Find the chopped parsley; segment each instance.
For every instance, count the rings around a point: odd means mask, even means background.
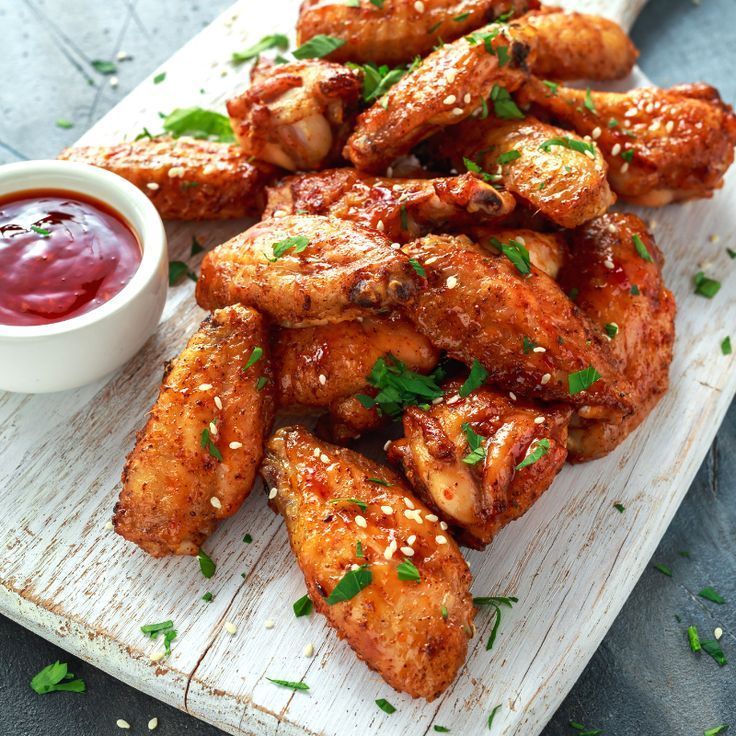
[[[672,573],[671,569],[667,566],[663,564],[658,563],[653,564],[653,568],[657,570],[663,574],[667,576],[672,577]]]
[[[362,65],[353,63],[346,64],[352,69],[357,69],[363,71],[363,78],[362,97],[364,102],[369,103],[381,97],[394,85],[408,73],[414,71],[422,60],[418,57],[411,65],[404,65],[392,68],[387,65],[376,65],[370,62]]]
[[[463,162],[467,170],[470,172],[478,175],[486,182],[498,181],[500,179],[500,175],[495,174],[491,174],[483,170],[481,166],[471,159],[463,156]]]
[[[728,355],[732,354],[732,348],[730,336],[727,336],[722,340],[721,345],[721,350],[723,355]]]
[[[596,108],[592,96],[590,87],[586,88],[586,93],[583,105],[586,109],[595,114],[596,112]]]
[[[612,339],[617,335],[619,331],[619,326],[615,323],[608,323],[604,326],[604,330],[607,336]]]
[[[62,691],[80,693],[85,692],[86,687],[84,681],[75,677],[73,673],[68,672],[68,664],[57,661],[56,662],[44,668],[34,676],[30,682],[31,688],[38,694],[43,694]]]
[[[718,734],[725,733],[729,729],[728,725],[723,724],[712,728],[704,730],[704,736],[717,736]]]
[[[435,732],[444,733],[449,733],[450,729],[440,725],[435,725],[434,724],[433,729]]]
[[[422,278],[426,278],[426,272],[423,266],[419,262],[419,261],[413,258],[410,258],[409,261],[410,264],[416,273]]]
[[[201,547],[197,555],[197,557],[201,572],[205,578],[212,578],[216,570],[216,564]]]
[[[51,231],[45,228],[40,227],[35,225],[31,225],[29,230],[31,230],[39,235],[43,238],[51,236]]]
[[[728,255],[731,259],[736,259],[736,253],[733,249],[726,247],[726,251]]]
[[[219,449],[212,439],[209,425],[203,429],[200,436],[200,446],[208,451],[209,454],[220,462],[223,460],[222,455]],[[210,423],[216,423],[215,419]]]
[[[444,620],[447,620],[448,616],[448,610],[446,606],[442,604],[441,609],[441,615]]]
[[[557,92],[560,85],[557,83],[547,80],[543,80],[543,84],[550,90],[550,96],[556,96]]]
[[[504,165],[512,162],[516,160],[521,157],[521,151],[515,150],[510,150],[499,155],[496,162],[500,165]]]
[[[153,84],[157,85],[163,82],[166,78],[166,72],[164,71],[165,72],[161,72],[153,77]]]
[[[257,379],[256,384],[256,390],[260,392],[265,386],[268,382],[269,379],[265,376],[261,376]]]
[[[712,602],[719,604],[725,604],[726,600],[720,595],[711,587],[706,587],[700,591],[698,595],[703,598]]]
[[[301,681],[297,682],[271,678],[267,677],[266,679],[275,684],[283,687],[297,691],[305,691],[309,690],[309,686],[305,683]]]
[[[151,639],[157,639],[159,634],[164,634],[164,645],[166,654],[171,654],[171,643],[177,636],[177,631],[173,628],[174,626],[173,621],[169,620],[160,623],[141,626],[141,631]]]
[[[332,605],[349,600],[357,595],[372,582],[372,575],[371,571],[367,565],[363,565],[356,570],[349,570],[336,585],[332,592],[326,599],[327,605]]]
[[[413,581],[420,582],[420,573],[414,564],[408,559],[404,559],[397,567],[398,578],[403,581]]]
[[[58,128],[65,129],[69,129],[74,127],[74,123],[70,120],[61,118],[62,119],[57,119],[55,123]]]
[[[273,257],[266,256],[270,262],[275,262],[288,252],[293,248],[295,253],[301,253],[307,248],[310,242],[305,236],[292,236],[272,244]]]
[[[500,705],[495,706],[491,712],[488,718],[488,728],[491,729],[493,724],[494,719],[497,712],[502,706],[502,704],[498,704]]]
[[[689,643],[692,652],[697,652],[701,650],[701,645],[697,629],[695,626],[689,626],[687,631]]]
[[[535,342],[526,336],[522,336],[522,349],[524,354],[528,354],[533,351],[533,349],[538,346]]]
[[[595,156],[596,149],[594,144],[565,136],[548,139],[539,146],[540,150],[549,153],[552,147],[562,147],[584,154],[588,153],[593,156]]]
[[[638,286],[636,284],[632,284],[631,288],[630,289],[630,294],[633,295],[640,295],[640,291]]]
[[[356,557],[361,558],[365,558],[365,554],[364,553],[362,544],[360,540],[359,539],[356,543]]]
[[[721,287],[721,283],[719,281],[706,277],[702,271],[696,273],[694,278],[695,288],[695,293],[710,299],[714,297],[717,294]]]
[[[408,230],[409,225],[408,218],[408,213],[407,208],[404,203],[400,208],[400,221],[401,229],[405,231]]]
[[[617,502],[613,504],[613,506],[619,513],[623,513],[625,510],[625,506],[622,504]]]
[[[111,61],[97,59],[90,62],[92,67],[99,73],[105,75],[111,75],[117,73],[117,68],[116,64]]]
[[[233,63],[238,64],[246,62],[258,57],[262,52],[272,49],[287,50],[289,45],[289,41],[286,35],[277,33],[265,36],[259,41],[242,52],[237,52],[233,53],[231,59]]]
[[[383,8],[383,3],[384,5],[385,0],[369,0],[372,4],[379,8]]]
[[[470,12],[466,12],[453,17],[452,20],[455,22],[461,22],[467,19],[471,14]]]
[[[306,594],[293,603],[293,610],[296,617],[301,617],[310,615],[313,609],[313,603],[307,594]]]
[[[212,593],[211,592],[207,592],[202,596],[201,600],[208,602],[212,601],[214,597]]]
[[[192,239],[190,249],[190,258],[204,251],[205,249],[198,240],[196,236],[192,236]]]
[[[366,511],[367,507],[367,503],[355,498],[343,497],[342,498],[332,499],[328,502],[331,504],[346,503],[350,503],[359,506],[362,511]]]
[[[520,274],[526,276],[531,274],[531,262],[528,249],[519,241],[512,238],[505,244],[493,236],[490,240],[492,245],[500,250],[512,263]]]
[[[257,346],[252,349],[251,354],[246,363],[241,370],[245,371],[259,361],[263,356],[264,352],[263,347]]]
[[[638,234],[634,234],[632,237],[632,241],[637,252],[642,259],[648,262],[654,262],[646,246]]]
[[[393,484],[383,479],[376,477],[370,477],[366,479],[367,481],[373,483],[387,487],[389,487]]]
[[[328,55],[345,44],[345,40],[327,35],[319,34],[313,37],[298,48],[293,53],[294,57],[301,60],[305,59],[322,58]]]
[[[550,448],[550,442],[547,438],[538,440],[530,446],[526,456],[515,468],[517,471],[523,468],[531,465],[535,463],[548,453]],[[532,445],[534,449],[532,450]]]
[[[715,660],[719,666],[725,666],[727,663],[725,656],[719,644],[716,640],[701,640],[701,649]]]
[[[229,118],[217,112],[196,107],[177,108],[164,117],[162,126],[174,138],[184,136],[226,143],[232,143],[236,141]]]
[[[524,119],[524,114],[518,107],[508,91],[504,88],[494,84],[492,89],[490,98],[494,108],[494,113],[498,118],[510,120],[517,120]]]
[[[590,729],[580,723],[574,721],[570,721],[569,724],[570,727],[580,732],[578,736],[599,736],[604,732],[600,729]]]
[[[243,542],[247,544],[251,544],[253,540],[252,536],[249,534],[245,534],[242,540]]]
[[[602,377],[600,373],[590,364],[588,367],[580,371],[568,375],[569,395],[575,395],[587,389]]]
[[[630,163],[633,161],[634,153],[634,149],[628,149],[621,152],[621,157],[626,163]]]
[[[490,374],[477,359],[474,359],[468,377],[459,389],[458,393],[462,398],[466,397],[472,392],[482,386]]]
[[[463,458],[463,462],[470,465],[474,465],[485,459],[486,451],[483,442],[486,438],[476,433],[472,428],[468,422],[464,422],[461,426],[463,432],[470,449],[470,452]]]
[[[186,263],[182,261],[175,261],[169,261],[169,273],[168,277],[169,281],[169,286],[173,286],[185,275],[195,282],[197,281],[197,275],[191,271]]]
[[[376,700],[375,702],[378,707],[385,712],[389,714],[396,712],[396,708],[385,699],[381,698]]]

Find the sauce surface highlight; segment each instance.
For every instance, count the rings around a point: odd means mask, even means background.
[[[90,311],[108,301],[126,285],[139,267],[142,254],[137,238],[122,218],[104,204],[75,193],[53,190],[19,192],[0,199],[0,325],[41,325],[63,321]]]

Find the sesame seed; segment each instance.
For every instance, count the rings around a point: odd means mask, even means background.
[[[378,231],[383,232],[385,231],[385,226],[383,220],[379,220],[377,223],[376,228]]]
[[[326,384],[327,380],[327,379],[326,375],[323,374],[319,374],[318,379],[319,383],[324,386]]]
[[[233,441],[229,443],[229,448],[232,449],[239,449],[243,446],[241,442],[237,441]]]
[[[615,224],[614,223],[610,223],[607,228],[610,233],[614,234],[617,232],[617,228]]]
[[[443,101],[443,104],[448,105],[453,105],[455,104],[457,100],[456,96],[451,94],[452,95],[448,95]]]
[[[211,435],[216,436],[218,432],[216,425],[214,421],[211,421],[209,425],[209,431]]]
[[[440,521],[440,528],[444,531],[448,529],[448,526],[446,522],[442,521]]]
[[[451,70],[446,71],[444,76],[448,82],[452,84],[455,80],[457,75],[457,71],[453,69],[449,69]]]
[[[404,513],[405,518],[412,520],[419,524],[423,523],[421,516],[421,512],[415,508],[414,510],[406,509]]]
[[[321,453],[321,449],[316,447],[313,452],[313,456],[315,457],[319,457]]]
[[[310,658],[314,655],[314,645],[311,643],[309,643],[304,647],[303,652],[304,656]]]
[[[106,523],[104,528],[107,530],[113,530],[114,528],[113,524],[111,520],[108,520]]]
[[[212,385],[207,383],[203,383],[198,386],[198,390],[204,391],[212,389]]]
[[[614,269],[615,266],[613,261],[612,261],[609,256],[603,263],[604,267],[610,270]]]
[[[214,496],[210,498],[210,502],[212,506],[216,509],[220,509],[222,508],[222,504],[220,500],[220,499],[215,496]]]
[[[719,235],[715,234],[711,234],[709,237],[709,241],[713,243],[717,243],[718,242],[720,238]]]
[[[629,167],[629,163],[627,162],[625,162],[621,167],[620,171],[622,172],[620,173],[625,173],[628,171]]]
[[[401,244],[397,242],[394,242],[393,244],[392,242],[390,247],[395,250],[400,250],[401,248]]]
[[[595,154],[588,149],[587,148],[584,152],[584,153],[589,159],[594,160],[595,160]]]
[[[443,397],[438,397],[434,399],[433,399],[431,403],[434,405],[437,405],[443,402]]]
[[[546,349],[545,348],[541,346],[538,346],[533,348],[533,352],[538,353],[545,353],[546,351]]]
[[[658,224],[656,220],[652,219],[649,222],[649,227],[651,230],[655,230]]]
[[[514,401],[518,400],[517,399],[517,397],[515,393],[511,391],[509,393],[509,397]]]
[[[654,132],[659,129],[660,125],[660,121],[658,120],[654,120],[654,122],[649,126],[649,130],[653,132]]]
[[[541,424],[545,422],[545,417],[543,416],[538,416],[534,419],[534,423],[537,424]]]
[[[119,84],[119,80],[117,76],[113,76],[109,78],[109,83],[112,88],[116,88]]]
[[[320,455],[320,461],[325,464],[329,464],[330,460],[328,456],[324,453]]]
[[[146,186],[150,191],[155,191],[159,189],[159,184],[155,182],[150,182],[146,184]]]
[[[435,538],[436,543],[440,545],[446,544],[447,540],[445,536],[443,535],[437,535]]]
[[[670,120],[665,124],[665,129],[667,133],[671,133],[673,131],[674,127],[674,121]]]
[[[464,110],[462,108],[456,107],[452,109],[452,114],[456,116],[459,116],[464,114]]]
[[[268,497],[270,501],[271,500],[272,500],[277,496],[278,490],[276,487],[274,487],[270,489]]]
[[[650,114],[653,112],[654,108],[653,103],[649,102],[645,107],[645,111]]]
[[[723,631],[721,627],[716,627],[714,631],[714,637],[716,640],[720,640],[723,634]]]
[[[601,136],[602,132],[601,128],[599,127],[595,127],[597,128],[594,128],[591,134],[592,138],[596,140]]]
[[[617,143],[612,147],[611,152],[612,156],[616,156],[620,154],[622,148],[620,143]]]
[[[234,635],[237,631],[237,627],[231,622],[230,621],[226,621],[224,625],[225,631],[231,635]]]
[[[123,61],[129,58],[127,52],[126,52],[122,50],[118,51],[116,55],[116,59],[119,61]]]
[[[409,498],[405,497],[404,496],[403,500],[406,506],[410,509],[414,509],[415,507],[414,503]]]
[[[219,396],[215,396],[214,398],[214,402],[216,406],[219,410],[222,410],[223,406],[222,402]]]
[[[414,4],[414,6],[415,10],[419,13],[423,13],[425,9],[424,3],[420,0],[416,0]]]
[[[116,722],[116,726],[121,729],[125,729],[126,730],[131,728],[130,724],[126,721],[123,719],[118,719]]]
[[[362,528],[366,528],[367,526],[367,522],[365,518],[361,515],[356,515],[355,520],[356,525]]]
[[[412,547],[416,540],[416,535],[410,535],[407,540],[407,544]]]
[[[354,563],[350,565],[350,570],[352,571],[356,571],[361,568],[360,567],[357,563]]]
[[[549,382],[551,378],[551,374],[549,373],[545,373],[542,377],[540,381],[541,385],[545,385]]]
[[[470,103],[472,98],[470,93],[466,93],[463,99],[464,103],[468,104]]]
[[[158,725],[158,718],[155,717],[149,720],[147,725],[149,731],[152,731],[156,729]]]
[[[153,662],[157,662],[163,659],[166,654],[165,650],[161,650],[161,651],[156,652],[150,656],[150,661]]]
[[[448,277],[446,284],[447,288],[451,289],[456,287],[458,283],[458,281],[457,277],[453,275],[453,276]]]
[[[176,167],[171,167],[168,171],[169,178],[174,178],[183,177],[185,173],[184,167],[178,166],[174,166]]]
[[[415,552],[411,547],[405,546],[401,546],[400,550],[405,556],[410,557],[414,556]]]
[[[384,445],[383,448],[384,451],[388,451],[389,448],[391,444],[391,440],[387,440]]]
[[[273,620],[269,619],[267,619],[264,623],[264,627],[269,630],[274,628],[275,624]]]
[[[392,506],[384,505],[380,507],[380,508],[383,513],[387,515],[391,515],[393,514],[393,510]]]
[[[393,539],[389,544],[384,551],[383,555],[385,559],[390,560],[393,556],[393,555],[397,548],[397,542]]]
[[[526,242],[523,236],[519,236],[517,235],[515,239],[517,242],[524,246],[526,246]]]

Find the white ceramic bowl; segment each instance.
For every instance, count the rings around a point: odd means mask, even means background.
[[[164,307],[168,285],[166,236],[161,218],[147,197],[134,186],[119,176],[86,164],[50,160],[23,162],[0,166],[0,197],[29,190],[63,190],[100,200],[121,215],[137,236],[143,252],[139,267],[125,287],[111,299],[95,309],[70,319],[46,325],[22,326],[0,325],[0,389],[17,392],[40,393],[71,389],[94,381],[112,372],[132,357],[155,330]]]

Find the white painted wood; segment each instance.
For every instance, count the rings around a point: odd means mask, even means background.
[[[203,315],[193,302],[193,285],[187,280],[173,288],[158,332],[125,368],[107,380],[73,392],[48,396],[0,395],[0,611],[128,683],[233,733],[342,736],[381,727],[396,735],[425,733],[437,722],[463,734],[483,733],[489,709],[500,703],[495,734],[537,735],[581,672],[626,599],[682,499],[736,390],[733,357],[722,357],[718,344],[736,323],[736,275],[723,247],[736,237],[736,176],[732,173],[725,188],[711,200],[656,211],[657,239],[667,256],[666,279],[676,294],[679,308],[671,390],[647,422],[613,455],[585,466],[565,468],[553,486],[524,518],[504,530],[487,551],[469,553],[476,594],[516,594],[520,602],[507,614],[493,653],[484,651],[489,628],[488,613],[480,612],[468,662],[452,688],[435,703],[414,702],[396,693],[369,671],[318,617],[295,619],[290,605],[305,589],[291,556],[281,521],[270,512],[258,487],[239,514],[221,527],[205,547],[219,565],[215,578],[205,581],[192,558],[152,560],[105,528],[117,496],[123,459],[157,392],[163,361],[177,352]],[[292,0],[272,0],[266,9],[242,0],[166,63],[167,81],[157,87],[146,81],[82,139],[88,144],[134,136],[144,124],[155,131],[158,111],[194,104],[218,106],[245,82],[247,69],[229,67],[229,54],[267,33],[292,27],[296,6]],[[170,225],[171,257],[187,259],[191,234],[212,246],[242,229],[243,223]],[[153,665],[148,658],[160,645],[142,636],[139,625],[172,617],[179,633],[170,659]],[[705,260],[724,284],[711,302],[692,293],[692,276]],[[292,693],[266,682],[264,675],[309,682],[310,694]],[[630,19],[642,2],[615,3],[616,16]],[[399,710],[389,717],[375,707],[374,698],[387,697]],[[239,628],[233,637],[221,628],[228,619]],[[310,660],[301,653],[309,641],[316,647]],[[216,595],[209,605],[199,599],[207,589]],[[614,501],[627,506],[624,515],[612,509]],[[246,531],[254,536],[251,546],[240,541]],[[711,232],[720,234],[719,244],[708,242]],[[268,617],[277,623],[270,631],[263,626]],[[595,2],[611,12],[614,3]]]

